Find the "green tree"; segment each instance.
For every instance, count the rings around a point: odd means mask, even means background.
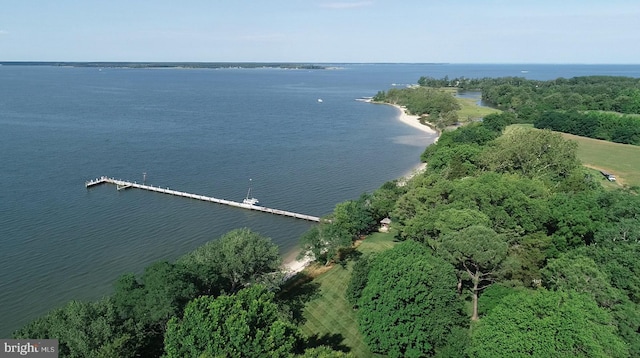
[[[328,265],[336,259],[341,251],[352,246],[353,241],[353,237],[346,233],[337,226],[330,222],[324,222],[311,228],[301,236],[300,241],[301,250],[298,258],[310,257],[314,260],[324,262],[325,265]]]
[[[608,223],[600,226],[594,235],[594,241],[597,243],[616,242],[631,242],[636,243],[640,242],[640,217],[631,219],[627,218],[621,218],[614,222]]]
[[[132,357],[137,356],[138,348],[138,339],[131,335],[136,333],[126,331],[117,315],[113,306],[109,300],[103,300],[98,302],[86,302],[72,301],[63,307],[55,310],[44,316],[37,319],[13,333],[13,338],[18,339],[59,339],[59,356],[66,357]]]
[[[511,124],[515,123],[516,119],[515,114],[511,112],[504,112],[500,113],[493,113],[488,115],[483,118],[483,126],[484,126],[493,131],[501,133],[505,127]]]
[[[602,273],[607,276],[612,287],[624,296],[621,300],[610,308],[618,329],[620,337],[627,342],[632,357],[640,356],[640,310],[640,246],[635,242],[621,241],[613,242],[609,241],[600,243],[596,245],[591,245],[575,250],[576,255],[584,255],[593,259]],[[594,290],[594,294],[603,290]]]
[[[558,193],[552,197],[549,204],[550,210],[550,217],[546,224],[548,233],[554,237],[554,243],[560,251],[565,251],[569,249],[593,243],[595,232],[602,226],[605,219],[604,212],[598,202],[598,194],[595,190],[575,193]]]
[[[306,257],[310,257],[315,260],[322,261],[327,265],[336,259],[340,259],[340,254],[344,251],[351,248],[354,240],[363,234],[370,232],[377,224],[373,217],[370,196],[365,194],[357,201],[351,200],[340,203],[336,205],[332,214],[330,215],[318,225],[313,227],[302,235],[300,241],[301,251],[298,258]]]
[[[601,270],[608,276],[613,287],[618,289],[625,293],[630,300],[636,304],[640,304],[640,246],[634,242],[619,242],[613,243],[609,242],[596,245],[592,245],[579,249],[577,252],[593,259]]]
[[[437,147],[437,150],[426,150],[421,157],[422,160],[428,163],[429,170],[443,173],[449,179],[455,179],[470,176],[477,172],[482,149],[478,144],[472,143],[463,143],[453,145]],[[430,148],[435,145],[431,145],[427,148]]]
[[[435,174],[417,176],[409,182],[409,187],[407,193],[401,196],[396,203],[396,207],[392,213],[391,217],[395,225],[399,230],[399,239],[403,240],[412,239],[422,242],[429,233],[425,231],[426,223],[430,222],[417,217],[431,218],[430,210],[442,205],[447,204],[453,186],[453,182],[445,179],[442,176]]]
[[[132,318],[146,325],[155,325],[164,326],[169,318],[180,313],[188,301],[195,297],[197,293],[195,287],[189,280],[188,275],[178,267],[167,262],[159,261],[147,266],[139,282],[132,273],[124,275],[118,280],[113,297],[113,301],[118,312],[124,318]]]
[[[486,164],[489,169],[499,172],[507,172],[518,173],[528,178],[545,180],[552,188],[554,183],[567,177],[580,165],[576,155],[577,143],[563,139],[561,135],[547,130],[541,130],[519,127],[510,127],[502,136],[496,139],[494,147],[485,153]]]
[[[397,181],[390,181],[385,183],[379,188],[374,191],[369,198],[370,202],[371,212],[373,219],[378,222],[386,217],[389,217],[395,206],[395,204],[399,197],[406,192],[406,186],[400,186]]]
[[[519,288],[510,287],[497,283],[486,288],[483,293],[479,298],[479,315],[483,317],[485,316],[501,303],[504,298],[512,294],[519,292]]]
[[[504,238],[491,229],[483,226],[471,226],[461,230],[441,237],[441,244],[438,249],[438,253],[457,268],[460,280],[471,280],[472,304],[472,320],[478,320],[478,298],[481,290],[489,286],[494,280],[507,254],[508,245]]]
[[[368,276],[372,259],[369,255],[364,255],[359,258],[354,264],[350,279],[345,293],[347,301],[353,305],[356,306],[368,281]]]
[[[167,357],[197,357],[201,356],[222,357],[280,357],[292,355],[296,350],[300,341],[299,333],[294,325],[281,317],[277,306],[273,301],[275,295],[260,285],[254,285],[239,291],[234,295],[222,295],[216,298],[205,296],[195,299],[187,305],[182,319],[174,318],[169,321],[165,337],[165,349]]]
[[[478,210],[486,215],[491,220],[491,226],[495,231],[512,235],[524,235],[540,231],[548,217],[548,190],[541,181],[529,179],[516,174],[503,174],[488,172],[476,177],[455,181],[448,197],[451,206]]]
[[[448,234],[459,231],[470,226],[479,225],[486,226],[490,226],[490,220],[488,216],[478,210],[470,209],[464,209],[448,208],[440,212],[434,223],[434,226],[439,236]]]
[[[368,203],[367,196],[363,196],[359,201],[349,200],[336,205],[332,214],[330,217],[331,223],[337,230],[345,235],[351,236],[354,240],[359,235],[367,233],[377,224],[374,220],[368,207]]]
[[[234,292],[251,283],[259,281],[265,283],[269,276],[280,273],[281,258],[277,246],[271,240],[247,228],[230,231],[217,240],[209,242],[203,246],[186,255],[179,260],[180,264],[191,269],[210,290],[214,292],[218,276],[224,279],[229,285],[228,290]],[[210,273],[212,278],[206,278]]]
[[[618,330],[618,334],[627,344],[631,358],[640,356],[640,305],[634,303],[627,299],[624,299],[621,303],[611,308],[611,312]]]
[[[599,270],[595,262],[590,258],[580,255],[569,255],[565,254],[556,259],[550,259],[546,267],[541,271],[543,280],[543,285],[548,288],[558,290],[572,290],[587,294],[593,297],[598,304],[603,307],[611,307],[617,303],[622,299],[621,293],[612,287],[606,274]]]
[[[511,240],[508,255],[503,265],[504,269],[505,279],[512,282],[515,286],[522,286],[534,288],[540,286],[542,282],[540,271],[545,265],[548,258],[556,254],[551,238],[542,232],[538,232],[520,237]]]
[[[112,300],[117,314],[131,330],[140,333],[140,350],[150,355],[162,355],[162,341],[167,321],[172,317],[181,314],[187,302],[196,297],[198,292],[189,275],[179,266],[163,261],[159,261],[147,266],[139,280],[132,274],[122,275],[116,283]]]
[[[596,302],[589,296],[572,292],[537,290],[539,291],[525,291],[505,296],[501,303],[490,311],[472,330],[472,342],[468,354],[474,357],[505,357],[522,356],[545,357],[627,357],[629,352],[624,342],[618,337],[611,315],[603,309],[597,306]]]
[[[440,348],[446,345],[450,333],[458,327],[463,327],[466,320],[463,312],[462,303],[457,297],[455,290],[457,280],[453,267],[444,261],[431,255],[428,248],[416,242],[407,241],[377,255],[371,263],[368,280],[359,301],[358,322],[365,341],[373,352],[384,354],[394,357],[420,357],[433,354]]]
[[[456,212],[472,214],[478,212],[483,213],[469,220],[469,225],[485,223],[487,217],[492,228],[498,232],[513,235],[524,235],[540,231],[548,217],[548,191],[542,182],[525,178],[514,174],[501,174],[489,172],[478,176],[453,181],[445,180],[440,176],[432,175],[416,178],[407,192],[398,201],[392,217],[403,239],[408,238],[423,242],[428,238],[435,238],[440,234],[435,224],[438,222],[444,230],[455,229],[457,221],[460,229],[465,223],[457,220],[452,214]],[[450,209],[449,213],[443,212]]]

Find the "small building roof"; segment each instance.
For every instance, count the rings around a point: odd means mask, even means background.
[[[383,219],[379,222],[383,224],[387,224],[391,223],[391,219],[387,217]]]

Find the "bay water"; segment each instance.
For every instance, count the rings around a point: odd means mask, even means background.
[[[332,64],[333,70],[233,69],[144,69],[29,66],[0,66],[0,261],[0,338],[8,337],[13,330],[72,299],[94,300],[109,294],[115,279],[126,271],[140,273],[146,265],[158,260],[170,261],[235,228],[247,227],[273,240],[285,256],[295,252],[299,236],[314,224],[310,222],[133,189],[118,191],[112,184],[86,189],[83,182],[104,175],[183,191],[237,201],[244,199],[251,178],[253,194],[264,206],[316,216],[328,215],[337,203],[355,198],[409,172],[419,163],[419,155],[436,137],[398,122],[396,108],[354,100],[380,91],[415,83],[420,76],[479,77],[519,76],[537,79],[591,75],[614,75],[640,77],[640,65],[526,65]]]

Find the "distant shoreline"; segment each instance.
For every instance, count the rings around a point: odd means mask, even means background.
[[[216,69],[239,68],[247,69],[258,68],[290,69],[319,70],[333,69],[324,65],[319,65],[307,63],[288,63],[266,62],[68,62],[62,61],[58,62],[54,61],[43,62],[31,61],[6,61],[0,62],[0,66],[39,66],[62,67],[110,68],[143,68],[156,69],[160,68],[173,69]]]

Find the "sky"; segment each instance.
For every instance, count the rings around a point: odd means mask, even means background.
[[[640,0],[321,0],[107,0],[0,0],[0,61],[130,61],[153,62],[277,62],[332,63],[366,62],[371,63],[507,63],[640,64]]]

